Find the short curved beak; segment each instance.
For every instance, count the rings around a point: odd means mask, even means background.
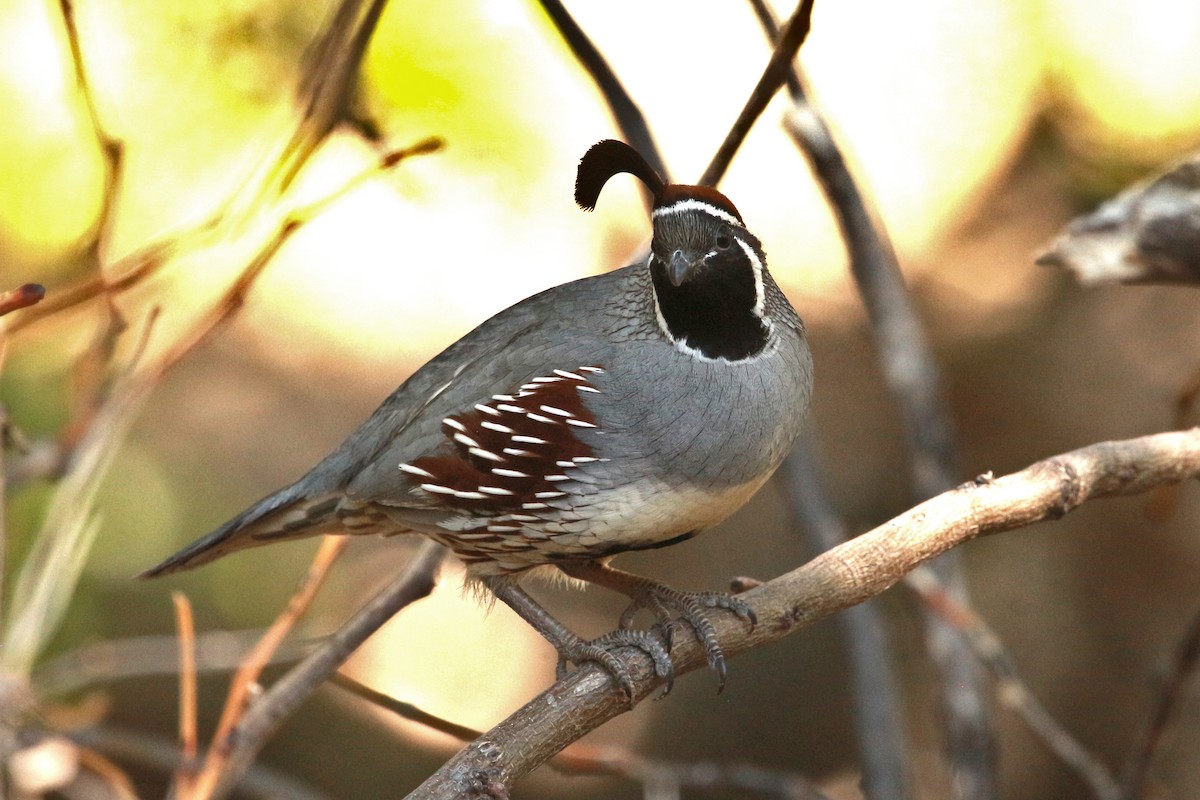
[[[672,253],[667,266],[667,276],[673,286],[679,287],[685,282],[696,265],[697,261],[688,257],[681,249],[677,249]]]

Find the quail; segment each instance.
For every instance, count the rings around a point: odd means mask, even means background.
[[[568,663],[599,662],[632,698],[632,682],[615,649],[632,646],[648,653],[669,687],[671,632],[678,619],[692,626],[723,686],[726,663],[709,614],[721,608],[755,624],[747,604],[721,592],[684,592],[608,565],[617,553],[670,546],[722,521],[747,501],[776,470],[802,428],[812,389],[812,364],[802,321],[768,272],[763,248],[728,198],[714,188],[666,183],[632,147],[607,139],[591,147],[579,162],[574,199],[589,211],[612,176],[627,172],[644,183],[653,197],[651,254],[642,262],[545,290],[491,317],[412,374],[347,440],[296,482],[267,497],[142,575],[149,578],[199,566],[236,550],[317,534],[424,534],[449,548],[465,565],[469,580],[481,584],[540,632],[558,651],[560,674]],[[590,642],[575,636],[518,584],[526,573],[553,570],[626,594],[632,602],[615,631]],[[643,608],[656,618],[658,631],[631,628],[635,613]]]

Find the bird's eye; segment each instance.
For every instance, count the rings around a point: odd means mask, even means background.
[[[733,242],[732,237],[727,234],[721,234],[716,237],[716,247],[720,250],[727,250],[732,246]]]

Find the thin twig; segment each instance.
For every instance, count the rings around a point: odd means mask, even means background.
[[[576,59],[587,72],[605,99],[626,142],[636,149],[656,172],[669,181],[669,173],[644,116],[605,58],[559,0],[539,0],[540,4],[556,27]]]
[[[470,741],[479,736],[481,731],[444,719],[424,710],[413,704],[399,700],[365,685],[341,672],[335,672],[329,676],[329,683],[369,703],[390,712],[403,719],[413,722],[463,741]]]
[[[1188,625],[1180,642],[1176,648],[1170,671],[1165,682],[1140,745],[1135,751],[1125,771],[1124,792],[1117,795],[1128,800],[1141,800],[1149,796],[1149,785],[1150,771],[1155,755],[1184,696],[1184,687],[1200,662],[1200,614],[1197,614]]]
[[[103,781],[111,792],[113,800],[138,800],[132,783],[126,773],[115,764],[93,749],[81,747],[78,754],[80,766],[89,771]]]
[[[9,326],[10,333],[83,304],[105,294],[118,294],[142,282],[156,273],[164,266],[193,239],[212,232],[218,225],[220,217],[215,216],[197,225],[174,233],[153,242],[118,260],[102,272],[95,271],[51,289],[45,302],[14,319]]]
[[[0,316],[4,316],[14,311],[33,306],[42,300],[45,295],[45,288],[41,284],[27,283],[15,289],[0,293]],[[5,332],[9,328],[0,328],[0,333]]]
[[[87,241],[86,252],[88,260],[92,265],[99,266],[103,259],[105,249],[116,221],[116,211],[123,171],[124,143],[110,134],[101,119],[84,59],[72,0],[58,0],[71,56],[76,87],[83,101],[93,133],[100,148],[104,165],[102,200],[95,227]]]
[[[101,751],[121,760],[130,761],[172,773],[177,769],[180,759],[178,747],[175,742],[142,732],[106,725],[69,732],[65,734],[79,745]],[[238,788],[247,796],[264,800],[329,800],[328,796],[266,765],[255,765],[247,773]]]
[[[809,31],[814,0],[801,0],[783,28],[769,62],[758,82],[751,93],[742,111],[698,182],[702,185],[713,186],[718,184],[754,123],[766,108],[769,102],[786,80],[793,60]]]
[[[752,631],[731,614],[712,619],[727,656],[779,639],[833,613],[881,593],[918,566],[973,538],[1059,518],[1090,499],[1142,493],[1158,486],[1200,478],[1200,432],[1199,428],[1089,446],[1041,461],[1017,473],[997,479],[980,478],[920,504],[875,529],[821,555],[797,569],[739,595],[755,613],[759,622]],[[499,793],[568,744],[630,708],[629,699],[615,680],[598,666],[586,664],[565,677],[455,756],[409,796],[415,800],[461,797],[467,790]],[[639,651],[620,651],[638,701],[656,692],[662,684],[647,656]],[[671,654],[678,676],[706,664],[703,646],[689,630],[677,631]]]
[[[916,310],[904,285],[895,253],[882,227],[873,217],[825,121],[808,101],[798,67],[789,62],[787,84],[794,108],[785,126],[808,161],[837,218],[851,268],[870,318],[879,360],[891,393],[898,400],[909,445],[910,473],[916,501],[924,500],[956,484],[955,451],[949,418],[940,395],[940,377]],[[926,646],[941,678],[942,706],[948,729],[947,746],[958,793],[967,798],[988,798],[996,796],[993,734],[978,668],[962,644],[936,615],[926,614]],[[957,554],[953,553],[934,567],[962,603],[969,602]],[[773,13],[763,0],[750,0],[770,41],[780,39]],[[868,784],[886,798],[888,789],[900,790],[899,784]],[[874,746],[887,746],[872,732]]]
[[[32,684],[37,697],[48,698],[74,693],[93,685],[149,676],[175,675],[178,668],[178,640],[174,635],[149,635],[85,643],[69,652],[38,665],[32,675]],[[202,632],[196,635],[196,668],[199,673],[235,670],[245,653],[262,637],[264,629]],[[309,639],[295,642],[288,640],[275,654],[271,664],[298,660],[309,653],[320,641]]]
[[[267,739],[278,727],[313,691],[333,674],[353,651],[400,610],[430,593],[434,587],[436,572],[446,553],[441,546],[427,540],[422,544],[405,572],[362,608],[340,629],[329,637],[322,646],[263,693],[221,744],[227,748],[225,763],[210,797],[223,798],[236,786]]]
[[[207,757],[200,771],[182,795],[190,800],[205,800],[211,796],[234,746],[231,733],[244,716],[251,694],[257,692],[259,676],[277,649],[309,607],[327,576],[331,566],[350,541],[344,536],[325,536],[306,574],[285,608],[268,629],[254,650],[247,655],[231,683],[230,690]]]
[[[234,204],[235,215],[252,215],[255,209],[273,201],[284,193],[322,143],[339,124],[349,120],[362,60],[388,0],[341,0],[316,39],[306,51],[295,103],[301,115],[292,135],[276,156],[269,160],[266,172],[251,179],[242,193],[242,201]]]
[[[175,777],[180,786],[189,786],[195,775],[197,748],[197,680],[194,624],[191,606],[186,596],[180,592],[172,592],[172,598],[176,613],[179,649],[179,738],[181,745],[181,761]]]
[[[939,614],[960,633],[978,658],[993,674],[998,684],[998,696],[1001,702],[1019,715],[1042,742],[1086,783],[1094,796],[1100,800],[1121,800],[1121,788],[1110,771],[1054,718],[1023,680],[1011,655],[1005,648],[999,636],[979,613],[957,601],[946,589],[937,575],[927,567],[919,567],[906,577],[905,583],[920,595],[926,606]]]
[[[784,125],[810,164],[836,216],[848,252],[851,270],[867,311],[880,364],[886,382],[899,407],[908,445],[909,469],[915,500],[924,500],[952,487],[958,481],[953,433],[940,388],[941,379],[924,328],[905,283],[892,245],[874,218],[825,122],[800,91]],[[979,667],[954,631],[934,614],[925,615],[925,645],[939,675],[943,715],[947,725],[947,747],[957,794],[969,800],[986,800],[997,796],[994,736]],[[970,604],[957,553],[932,566],[960,604]]]
[[[563,774],[613,776],[637,781],[649,787],[669,783],[676,789],[684,787],[715,789],[723,788],[755,791],[806,800],[821,800],[825,797],[806,779],[796,774],[766,769],[752,765],[726,765],[704,762],[671,762],[649,759],[619,747],[594,747],[576,743],[565,748],[548,762],[548,766]],[[366,686],[341,673],[335,673],[330,679],[331,683],[365,701],[407,720],[467,742],[479,737],[482,732],[438,717],[410,703],[404,702]]]
[[[904,720],[892,664],[892,654],[880,608],[873,600],[845,610],[838,618],[846,638],[852,680],[856,727],[865,796],[871,800],[899,800],[911,796]],[[808,431],[785,462],[782,472],[792,517],[817,545],[819,553],[830,550],[851,538],[846,524],[836,513],[822,484],[816,449],[815,433]]]

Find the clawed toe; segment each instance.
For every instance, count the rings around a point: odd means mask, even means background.
[[[593,640],[573,642],[559,649],[557,672],[559,679],[565,676],[568,662],[578,665],[588,661],[597,663],[616,680],[632,704],[635,694],[635,689],[631,675],[626,665],[613,651],[622,648],[635,648],[649,656],[654,664],[655,674],[666,681],[664,695],[670,691],[674,680],[674,666],[668,651],[668,646],[651,631],[619,629]]]
[[[673,644],[673,628],[676,617],[690,625],[704,646],[708,665],[718,675],[718,694],[723,690],[727,674],[726,659],[717,637],[715,627],[705,612],[710,609],[725,609],[745,620],[752,630],[757,623],[757,618],[750,606],[737,597],[715,592],[684,592],[672,589],[662,584],[647,582],[633,598],[632,602],[621,617],[622,628],[626,628],[639,610],[646,609],[657,619],[664,632],[668,652]]]

